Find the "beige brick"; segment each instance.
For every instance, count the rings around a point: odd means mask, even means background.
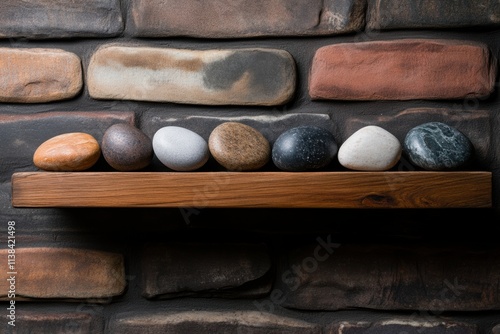
[[[288,102],[294,93],[296,76],[294,59],[287,51],[274,49],[238,49],[196,50],[110,45],[106,45],[94,53],[89,65],[87,79],[90,96],[97,99],[139,100],[146,101],[217,105],[278,105]]]

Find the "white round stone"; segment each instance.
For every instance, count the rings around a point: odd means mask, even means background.
[[[395,166],[402,154],[402,146],[398,139],[392,134],[386,130],[378,126],[370,125],[362,128],[351,135],[340,147],[338,153],[338,157],[339,163],[347,169],[363,171],[381,171],[388,170]]]
[[[200,168],[209,160],[209,153],[208,144],[205,139],[195,132],[185,128],[176,126],[167,126],[160,129],[154,134],[152,142],[154,152],[158,159],[167,167],[176,171],[192,171]]]

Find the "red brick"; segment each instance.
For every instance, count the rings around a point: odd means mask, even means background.
[[[318,49],[314,57],[309,78],[309,94],[312,99],[355,100],[399,100],[422,99],[453,99],[489,96],[493,90],[496,77],[496,62],[486,45],[463,41],[412,39],[405,40],[346,43],[325,46]]]

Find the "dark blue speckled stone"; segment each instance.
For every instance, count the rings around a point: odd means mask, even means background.
[[[443,170],[455,170],[467,164],[473,156],[474,148],[468,137],[458,130],[446,124],[439,122],[429,122],[412,128],[406,135],[403,146],[404,151],[411,163],[426,170],[438,171]]]
[[[332,133],[326,129],[314,126],[305,125],[293,128],[286,131],[279,136],[273,145],[272,152],[272,159],[275,165],[280,169],[286,171],[306,171],[325,167],[332,162],[338,151],[338,145]]]

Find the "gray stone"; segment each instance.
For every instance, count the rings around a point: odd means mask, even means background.
[[[87,83],[90,96],[96,99],[110,99],[216,105],[280,105],[289,101],[294,93],[296,83],[295,62],[292,56],[286,50],[257,48],[245,49],[190,50],[182,49],[104,45],[93,54],[88,68]]]
[[[473,159],[474,153],[474,148],[469,138],[457,129],[442,122],[429,122],[417,126],[408,131],[403,144],[404,152],[411,163],[426,170],[432,170],[436,171],[443,170],[454,170],[465,167]]]
[[[11,38],[28,38],[32,39],[55,38],[88,37],[108,37],[115,36],[121,33],[123,29],[123,22],[120,5],[120,0],[87,0],[83,1],[49,0],[40,1],[36,0],[1,0],[0,5],[0,37]]]
[[[154,134],[152,142],[154,154],[167,167],[175,171],[193,171],[202,167],[209,160],[209,151],[208,144],[205,139],[195,132],[185,128],[177,126],[168,126],[158,129]]]
[[[417,29],[430,28],[434,29],[445,28],[488,27],[497,27],[500,23],[500,3],[496,0],[428,0],[424,1],[406,0],[368,0],[367,21],[367,29]]]
[[[270,274],[271,266],[271,259],[267,248],[259,244],[247,244],[171,243],[169,244],[152,244],[147,246],[142,256],[142,293],[144,297],[154,299],[162,299],[188,296],[233,298],[242,297],[258,297],[268,294],[271,289],[272,278]]]

